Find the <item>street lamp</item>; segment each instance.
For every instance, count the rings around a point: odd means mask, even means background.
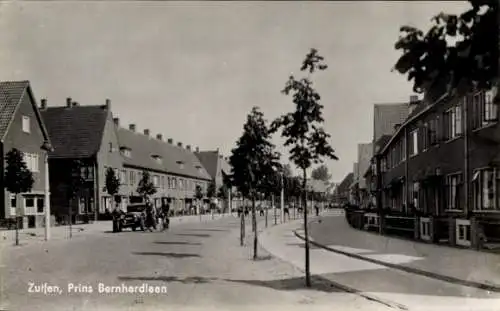
[[[44,162],[45,176],[44,199],[45,206],[44,210],[45,226],[45,239],[47,242],[50,238],[50,196],[49,163],[48,159],[49,157],[49,152],[53,152],[54,150],[52,146],[49,141],[45,141],[41,147],[42,150],[46,151],[45,154]]]

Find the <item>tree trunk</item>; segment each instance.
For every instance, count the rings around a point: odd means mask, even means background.
[[[306,176],[306,169],[303,169],[303,191],[302,189],[303,200],[304,210],[303,208],[304,216],[304,227],[305,249],[305,263],[306,283],[306,287],[311,287],[310,271],[309,240],[308,233],[307,210],[306,188],[307,184]]]
[[[252,222],[254,230],[254,244],[253,246],[254,250],[253,259],[256,260],[257,260],[258,254],[257,255],[258,237],[257,223],[256,214],[256,208],[255,197],[253,197],[252,200]]]
[[[265,227],[268,228],[268,207],[270,206],[266,206],[265,213]],[[272,203],[271,204],[272,206]]]
[[[244,198],[243,200],[243,206],[241,210],[240,217],[240,246],[244,246],[245,232],[245,223],[244,206]]]
[[[16,210],[16,214],[15,221],[16,219],[15,226],[15,245],[18,246],[19,244],[19,222],[20,218],[21,217],[17,216],[17,212]]]
[[[69,203],[69,237],[72,238],[72,204],[73,200],[74,199],[70,198]]]

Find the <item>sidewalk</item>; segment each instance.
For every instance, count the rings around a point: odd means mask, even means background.
[[[454,284],[394,269],[390,269],[385,266],[339,254],[310,244],[310,269],[314,284],[316,278],[330,281],[336,287],[352,293],[396,310],[437,310],[448,310],[452,311],[463,310],[474,311],[480,310],[497,311],[500,304],[500,294]],[[303,270],[305,266],[304,243],[293,232],[302,229],[302,224],[300,220],[272,228],[261,235],[261,243],[264,248],[275,256]],[[343,238],[342,233],[337,233],[338,237]]]
[[[383,236],[354,229],[349,226],[343,217],[323,217],[320,222],[316,221],[311,223],[310,230],[310,237],[312,241],[322,246],[326,246],[329,250],[349,256],[409,272],[424,275],[453,283],[496,291],[500,291],[500,255],[455,248],[405,240]],[[328,212],[325,216],[331,216]]]
[[[78,224],[72,226],[72,239],[85,237],[91,234],[108,233],[112,231],[112,221],[98,221],[91,224]],[[19,241],[21,246],[30,245],[34,243],[45,242],[45,228],[35,228],[19,230]],[[58,226],[50,228],[50,241],[59,241],[70,240],[70,233],[69,226]],[[170,218],[170,225],[173,226],[200,222],[200,215],[190,215],[188,216],[179,216]],[[2,230],[0,233],[0,245],[5,246],[10,245],[14,245],[15,241],[15,230]],[[214,214],[212,219],[212,215],[201,215],[201,222],[208,222],[217,220],[228,217],[235,217],[227,213],[225,214]]]

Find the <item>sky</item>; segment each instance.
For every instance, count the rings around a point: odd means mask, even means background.
[[[242,131],[243,123],[253,106],[259,106],[269,122],[294,108],[291,98],[280,93],[290,73],[301,77],[300,64],[311,48],[316,48],[330,67],[312,78],[324,106],[325,129],[331,136],[329,141],[340,160],[325,162],[332,175],[332,181],[339,182],[352,170],[357,157],[357,144],[371,142],[373,133],[373,103],[408,102],[412,87],[405,77],[390,71],[400,54],[394,48],[400,26],[409,24],[428,30],[431,17],[442,11],[453,13],[462,12],[467,6],[466,1],[408,1],[364,2],[360,1],[232,2],[90,1],[11,2],[1,1],[0,7],[0,80],[30,80],[36,99],[47,98],[48,106],[62,106],[68,96],[82,105],[100,105],[111,99],[113,113],[125,127],[134,122],[140,132],[147,127],[153,135],[162,133],[163,137],[204,150],[220,149],[228,157]],[[282,154],[282,162],[288,162],[288,154],[282,146],[283,140],[277,135],[272,139]]]

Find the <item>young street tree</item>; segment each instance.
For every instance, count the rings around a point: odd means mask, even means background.
[[[214,181],[213,181],[211,182],[210,182],[207,188],[207,192],[206,194],[207,198],[209,201],[210,211],[212,214],[213,217],[213,211],[214,213],[212,206],[213,208],[212,200],[216,195],[216,186]]]
[[[320,165],[320,166],[312,170],[311,174],[311,178],[314,179],[323,181],[327,182],[331,179],[331,175],[329,174],[328,167],[325,165]]]
[[[142,171],[142,176],[137,188],[137,193],[138,193],[144,198],[145,202],[147,202],[150,196],[155,194],[157,191],[156,187],[155,187],[153,182],[148,171]]]
[[[115,197],[116,195],[119,191],[120,186],[120,182],[119,178],[115,175],[115,170],[111,168],[108,168],[105,175],[105,185],[107,193],[111,195],[112,199],[112,206],[115,206]]]
[[[498,85],[499,73],[499,52],[500,18],[498,8],[499,4],[498,0],[467,0],[472,7],[459,15],[440,13],[433,18],[430,30],[425,33],[421,30],[410,26],[401,26],[400,31],[400,36],[395,45],[395,50],[401,50],[403,54],[393,68],[400,73],[407,76],[408,81],[412,81],[414,92],[423,93],[428,91],[436,81],[445,84],[450,95],[467,93],[474,90],[488,90]],[[498,92],[494,102],[498,102]]]
[[[201,186],[199,185],[197,185],[195,189],[195,197],[198,202],[198,211],[200,218],[200,222],[201,220],[202,210],[201,210],[202,208],[201,203],[200,205],[202,199],[203,199],[205,195]]]
[[[24,161],[22,152],[15,148],[7,152],[6,159],[6,167],[4,185],[5,185],[5,189],[16,196],[16,203],[17,201],[17,197],[19,193],[30,192],[32,189],[34,182],[33,174],[27,167],[26,163]],[[17,207],[16,209],[15,225],[16,235],[16,239],[15,244],[19,246],[19,217]]]
[[[329,136],[322,127],[324,120],[322,114],[323,106],[319,103],[320,99],[320,95],[313,87],[313,83],[309,78],[302,78],[298,81],[294,76],[290,76],[282,92],[286,95],[292,94],[293,101],[296,110],[280,117],[273,122],[271,126],[272,131],[275,132],[281,129],[281,136],[286,139],[284,145],[290,148],[290,159],[302,172],[302,192],[304,208],[305,259],[306,281],[306,286],[311,287],[310,272],[309,244],[308,235],[306,191],[307,191],[307,171],[314,164],[321,163],[323,158],[328,158],[334,160],[338,159],[328,141]],[[321,71],[326,69],[327,65],[323,63],[324,58],[318,54],[317,49],[311,49],[310,53],[307,54],[302,64],[301,71],[308,71],[309,75],[317,71]]]
[[[253,107],[243,128],[243,135],[237,140],[237,145],[232,151],[230,158],[230,164],[232,168],[232,180],[234,184],[241,193],[252,201],[252,220],[254,231],[254,260],[257,259],[258,232],[256,222],[256,209],[255,202],[259,191],[265,187],[266,176],[275,172],[278,164],[279,155],[274,150],[274,146],[270,141],[270,133],[265,119],[263,114],[258,107]],[[242,230],[241,243],[243,246],[244,224],[244,213],[242,213],[241,218]]]
[[[70,163],[70,169],[68,187],[69,211],[68,215],[69,217],[69,224],[70,238],[72,238],[72,230],[73,208],[73,203],[76,201],[78,205],[81,194],[85,181],[81,173],[81,168],[83,167],[83,163],[79,160],[72,160]]]

